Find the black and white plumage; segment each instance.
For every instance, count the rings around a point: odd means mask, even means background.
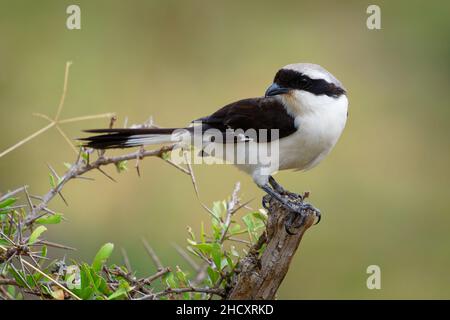
[[[298,210],[293,204],[289,204],[280,194],[281,188],[270,175],[277,171],[289,169],[306,170],[315,166],[330,152],[337,142],[346,124],[348,103],[345,89],[342,85],[334,76],[319,65],[304,63],[286,65],[276,73],[272,85],[267,89],[265,96],[241,100],[227,105],[210,115],[193,121],[202,123],[202,132],[212,129],[220,130],[225,137],[231,129],[235,130],[262,129],[278,129],[279,166],[268,173],[262,169],[268,169],[261,164],[236,164],[238,168],[250,174],[257,185],[282,202],[293,211]],[[83,139],[86,146],[97,149],[122,148],[154,144],[169,143],[184,137],[173,135],[179,128],[149,129],[105,129],[87,130],[86,132],[100,134]],[[261,143],[258,135],[250,138],[260,143],[272,144],[270,133],[265,141]],[[191,134],[195,131],[193,126],[184,128],[186,134]],[[233,144],[247,141],[236,139]]]

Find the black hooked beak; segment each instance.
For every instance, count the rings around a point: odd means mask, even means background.
[[[289,91],[289,89],[282,87],[275,83],[274,83],[266,90],[265,95],[267,97],[281,94],[288,93]]]

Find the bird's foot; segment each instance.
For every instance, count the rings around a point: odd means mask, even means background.
[[[269,210],[270,204],[271,199],[272,201],[272,197],[268,194],[267,194],[262,197],[262,204],[263,208],[266,208],[264,209]]]
[[[320,210],[308,203],[300,202],[302,203],[293,203],[286,209],[290,210],[289,214],[286,218],[285,223],[285,229],[288,234],[293,235],[297,233],[292,230],[298,230],[305,222],[306,217],[311,214],[315,215],[316,219],[315,225],[319,223],[321,219],[321,214]]]
[[[309,192],[306,192],[301,195],[291,192],[277,188],[279,190],[275,190],[264,188],[267,193],[262,200],[262,205],[265,209],[269,209],[271,200],[274,199],[278,201],[281,205],[289,211],[289,215],[286,217],[285,224],[285,228],[287,233],[292,235],[296,233],[291,230],[299,229],[304,223],[306,218],[309,214],[313,214],[317,218],[317,222],[315,224],[319,223],[321,218],[321,214],[319,210],[314,207],[310,204],[303,201],[309,196]]]
[[[289,203],[289,201],[293,201],[295,203],[299,202],[303,202],[305,199],[309,197],[309,192],[304,192],[303,194],[299,194],[288,191],[283,189],[279,194],[282,196],[286,196],[283,198],[286,199]],[[262,201],[262,205],[265,209],[269,209],[270,203],[270,202],[273,198],[273,196],[269,194],[267,194],[263,196]],[[280,203],[284,204],[284,201]],[[290,210],[292,209],[288,208],[286,208]]]

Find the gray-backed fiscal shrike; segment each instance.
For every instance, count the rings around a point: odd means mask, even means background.
[[[289,199],[293,194],[283,189],[272,176],[276,171],[289,169],[302,170],[311,169],[327,156],[337,142],[345,126],[348,113],[348,101],[345,88],[333,75],[319,65],[307,63],[299,63],[285,66],[277,72],[273,81],[263,97],[244,99],[227,105],[210,115],[193,121],[193,125],[185,128],[127,128],[86,130],[86,132],[99,134],[84,139],[85,146],[97,149],[124,148],[173,142],[185,139],[187,135],[193,135],[197,123],[201,123],[200,133],[205,144],[220,144],[224,147],[231,146],[240,152],[248,152],[248,149],[237,148],[236,145],[245,145],[252,141],[261,146],[277,143],[278,167],[269,169],[266,164],[256,161],[256,163],[236,163],[237,167],[251,175],[255,183],[271,197],[275,198],[286,208],[301,215],[307,209],[317,210],[308,204]],[[219,131],[226,139],[221,141],[213,140],[207,132],[212,129]],[[262,130],[277,130],[277,138],[270,136],[263,141],[259,133]],[[233,134],[233,132],[248,132],[251,128],[257,135],[250,136]],[[318,209],[315,213],[321,218]],[[176,134],[182,129],[184,133]]]

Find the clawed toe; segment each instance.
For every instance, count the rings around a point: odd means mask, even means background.
[[[298,200],[303,201],[303,196],[299,194],[288,191],[286,191],[285,190],[284,195],[286,195],[290,198],[294,200]]]
[[[309,192],[306,192],[302,195],[287,191],[283,188],[270,176],[269,181],[270,182],[260,186],[267,194],[262,198],[262,206],[269,210],[271,200],[275,200],[281,204],[285,208],[289,211],[289,213],[285,221],[285,228],[288,234],[296,234],[291,231],[293,227],[297,229],[303,225],[307,215],[314,214],[317,219],[316,224],[320,222],[321,216],[320,211],[309,204],[302,202],[309,196]]]
[[[262,204],[263,208],[266,208],[264,209],[269,210],[270,204],[270,200],[271,202],[272,198],[270,195],[266,195],[264,196],[263,196],[262,200]]]
[[[290,203],[288,209],[291,211],[285,222],[285,229],[288,234],[292,235],[297,234],[292,231],[300,228],[304,223],[309,210],[314,214],[317,219],[315,225],[319,223],[321,219],[321,215],[320,211],[308,203],[299,203],[301,204],[294,203]]]

